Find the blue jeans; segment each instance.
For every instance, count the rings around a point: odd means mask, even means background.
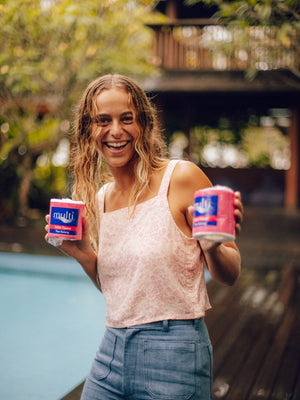
[[[203,318],[195,320],[171,320],[135,326],[123,329],[107,328],[103,339],[85,383],[81,400],[148,400],[152,399],[163,400],[211,400],[212,372],[212,351],[210,341]]]

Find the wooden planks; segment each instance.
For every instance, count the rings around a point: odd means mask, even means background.
[[[214,349],[214,399],[248,400],[269,399],[291,399],[296,390],[296,383],[299,379],[299,338],[299,323],[297,316],[299,309],[299,272],[288,266],[282,270],[254,271],[245,271],[236,285],[231,289],[233,293],[227,296],[220,306],[212,301],[216,313],[220,313],[219,309],[225,310],[219,322],[220,327],[212,323],[213,318],[208,314],[206,320]],[[217,285],[214,281],[208,284],[208,291],[217,291],[213,287]],[[219,285],[219,291],[228,290]],[[223,326],[228,327],[228,322],[231,327],[224,330]]]
[[[62,398],[59,400],[80,400],[81,395],[84,383],[83,381],[82,383],[72,390],[72,391]]]

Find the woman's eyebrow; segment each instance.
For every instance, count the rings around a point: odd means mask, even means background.
[[[94,120],[96,120],[103,117],[109,117],[109,114],[105,113],[100,113],[95,115],[91,118]]]
[[[108,116],[111,114],[107,113],[99,113],[94,116],[97,117],[102,116],[100,117],[104,116]]]
[[[94,117],[94,118],[106,116],[110,116],[112,114],[104,112],[102,114],[101,112],[97,114]],[[129,110],[127,111],[125,111],[120,114],[120,115],[124,116],[122,115],[134,115],[133,111]]]

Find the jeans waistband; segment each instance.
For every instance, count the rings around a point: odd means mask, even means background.
[[[177,320],[166,320],[158,321],[150,323],[138,325],[136,325],[126,328],[129,329],[154,329],[152,328],[161,329],[167,332],[172,326],[185,325],[192,325],[196,328],[194,329],[199,329],[200,324],[203,319],[203,318],[204,317],[195,319]]]

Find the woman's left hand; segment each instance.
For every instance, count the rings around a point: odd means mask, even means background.
[[[235,228],[235,232],[237,236],[241,231],[241,225],[243,221],[244,210],[241,198],[241,196],[240,192],[236,191],[234,194],[235,198],[234,199],[234,214],[236,223]],[[192,230],[194,208],[193,206],[189,206],[186,213],[186,218],[189,225]]]
[[[203,252],[206,263],[207,266],[213,279],[219,282],[231,285],[236,281],[240,273],[241,267],[241,259],[240,254],[235,242],[222,243],[200,240],[200,246]],[[234,205],[235,227],[235,232],[237,236],[241,231],[241,223],[242,225],[244,211],[240,192],[234,192]],[[187,208],[186,217],[188,223],[192,228],[194,207],[191,206]]]

